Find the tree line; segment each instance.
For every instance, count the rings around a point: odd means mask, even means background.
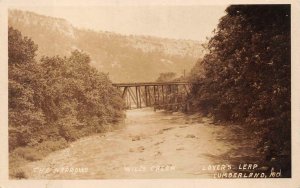
[[[69,57],[43,57],[38,62],[35,58],[38,47],[30,38],[22,36],[21,32],[9,26],[8,35],[8,60],[9,82],[9,148],[10,152],[14,152],[16,157],[34,160],[32,156],[28,157],[29,153],[33,154],[37,152],[29,149],[43,145],[45,150],[50,147],[54,150],[61,147],[64,143],[75,140],[83,136],[111,129],[115,124],[124,118],[124,106],[123,101],[119,92],[112,84],[107,75],[98,71],[90,66],[90,59],[88,55],[77,50],[72,52]],[[23,150],[19,148],[27,148],[28,150]]]
[[[258,133],[262,139],[259,147],[266,156],[266,160],[282,158],[287,159],[284,161],[290,161],[291,139],[291,64],[290,5],[231,5],[226,10],[226,15],[221,18],[214,36],[208,41],[207,48],[208,52],[203,59],[199,60],[191,72],[190,81],[199,84],[194,84],[190,95],[194,108],[208,115],[212,115],[216,121],[235,122],[251,126],[254,132]],[[290,163],[285,167],[290,169]]]

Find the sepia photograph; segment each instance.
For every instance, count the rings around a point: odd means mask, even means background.
[[[8,180],[79,180],[186,179],[290,179],[294,177],[292,171],[292,121],[291,117],[292,75],[292,22],[292,3],[270,4],[229,3],[225,4],[127,4],[117,3],[93,5],[79,5],[59,6],[54,3],[45,5],[31,6],[24,4],[7,6],[6,26],[7,30],[7,60],[8,126],[7,130],[8,166]]]

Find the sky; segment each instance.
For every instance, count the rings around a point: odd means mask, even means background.
[[[73,26],[80,28],[84,28],[99,31],[109,31],[129,35],[148,35],[168,38],[183,39],[189,39],[201,41],[205,41],[207,37],[212,37],[212,31],[216,28],[220,18],[225,15],[225,10],[227,6],[223,5],[213,6],[205,5],[207,6],[200,5],[174,6],[166,5],[168,6],[154,5],[149,6],[141,5],[142,6],[124,5],[120,6],[116,5],[106,5],[108,6],[72,7],[69,6],[65,7],[20,7],[16,8],[18,9],[31,11],[36,13],[53,17],[63,18],[72,23]]]

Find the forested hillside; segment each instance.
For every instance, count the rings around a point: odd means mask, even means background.
[[[230,6],[226,9],[227,15],[221,18],[220,22],[216,31],[215,36],[210,39],[208,46],[209,53],[205,55],[202,61],[199,61],[193,69],[190,79],[194,84],[191,95],[194,107],[208,115],[212,115],[216,121],[237,122],[252,127],[253,139],[262,138],[258,152],[266,154],[265,160],[276,164],[280,164],[287,176],[289,176],[290,170],[291,128],[291,70],[290,5],[272,5],[261,6],[255,5],[237,6]]]
[[[102,72],[108,73],[113,82],[126,82],[153,81],[163,72],[174,72],[178,75],[182,75],[184,69],[188,72],[194,65],[197,59],[202,56],[203,50],[200,42],[189,40],[179,40],[146,36],[136,36],[132,35],[128,36],[110,32],[86,30],[77,28],[73,26],[67,21],[63,19],[50,17],[36,14],[35,13],[16,10],[9,10],[9,25],[19,30],[26,36],[30,37],[40,47],[37,53],[38,59],[44,55],[52,56],[59,55],[69,55],[74,49],[82,50],[90,56],[92,65]]]
[[[11,170],[11,175],[18,178],[24,178],[24,173],[18,170],[18,165],[26,161],[33,161],[42,158],[50,152],[63,147],[69,142],[84,136],[113,129],[114,125],[124,118],[123,101],[118,90],[113,86],[107,75],[98,71],[90,65],[90,57],[84,53],[74,50],[69,57],[56,56],[48,57],[44,57],[39,61],[35,59],[38,47],[30,38],[22,36],[21,32],[10,27],[8,35],[8,46],[9,88],[9,143]]]

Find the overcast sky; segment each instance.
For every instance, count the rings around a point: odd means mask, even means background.
[[[64,18],[70,22],[75,26],[81,28],[86,28],[101,31],[111,31],[123,34],[148,35],[171,38],[182,39],[191,39],[200,41],[204,41],[208,37],[212,36],[213,29],[217,27],[218,22],[221,17],[225,15],[225,10],[227,6],[202,6],[198,5],[194,6],[126,6],[118,6],[104,6],[82,7],[23,7],[18,9],[28,10],[36,13],[54,17]]]

